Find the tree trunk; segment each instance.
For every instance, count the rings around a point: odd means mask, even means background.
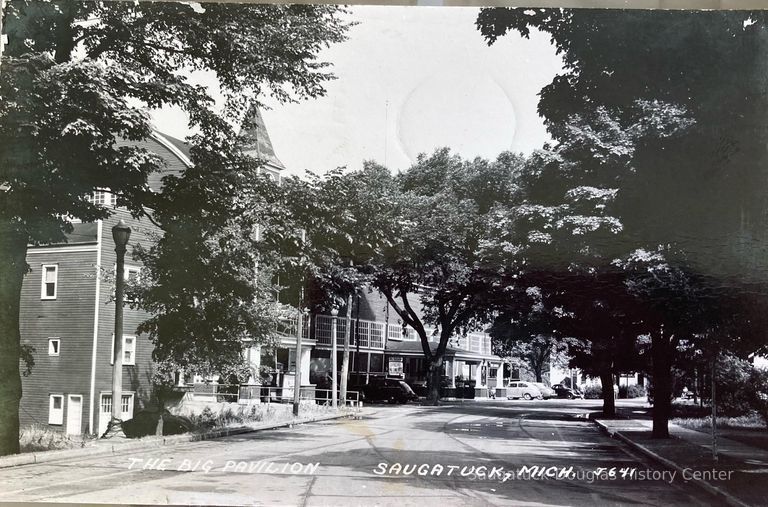
[[[616,413],[615,406],[615,402],[613,384],[613,372],[607,369],[600,372],[600,375],[603,403],[603,413],[605,417],[615,417]]]
[[[428,376],[428,393],[427,402],[435,406],[439,404],[440,394],[440,386],[442,374],[443,356],[438,357],[433,357],[429,363]]]
[[[668,422],[671,414],[671,403],[672,385],[671,360],[668,340],[660,333],[653,335],[652,342],[653,380],[653,391],[654,403],[652,412],[653,418],[652,438],[669,438]]]
[[[164,421],[163,420],[163,415],[165,412],[165,399],[163,395],[158,393],[163,387],[158,387],[155,394],[157,397],[157,402],[159,414],[158,420],[156,425],[155,434],[157,436],[162,436],[163,434]]]
[[[0,408],[0,456],[19,453],[19,406],[22,392],[19,366],[20,356],[20,337],[19,324],[20,294],[24,275],[27,271],[26,256],[28,236],[15,231],[9,224],[5,223],[0,226]]]

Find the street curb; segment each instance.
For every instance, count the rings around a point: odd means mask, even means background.
[[[682,475],[684,468],[672,461],[661,456],[644,446],[638,443],[633,441],[621,432],[616,430],[612,431],[605,424],[598,420],[594,420],[597,426],[608,435],[613,438],[616,438],[655,461],[666,467],[675,470]],[[750,505],[742,501],[736,497],[704,480],[691,478],[688,482],[693,482],[710,493],[725,500],[731,507],[751,507]]]
[[[278,423],[270,423],[254,427],[243,426],[239,427],[217,429],[203,433],[190,433],[170,436],[146,441],[140,441],[117,444],[110,444],[106,443],[97,447],[47,451],[17,454],[0,458],[0,469],[26,465],[54,462],[74,458],[109,455],[115,455],[126,451],[131,452],[146,449],[152,449],[184,443],[215,439],[235,435],[298,425],[336,419],[357,417],[355,412],[314,417],[303,419],[295,419]]]

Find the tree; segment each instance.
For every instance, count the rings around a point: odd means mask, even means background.
[[[712,281],[714,287],[745,282],[766,284],[768,269],[758,246],[765,239],[766,180],[766,103],[763,80],[768,29],[765,12],[619,11],[533,9],[484,9],[478,17],[478,27],[489,44],[513,29],[527,37],[532,28],[547,32],[564,61],[564,71],[542,90],[539,109],[552,136],[559,141],[570,138],[569,124],[574,117],[586,117],[598,110],[606,111],[624,131],[636,120],[639,104],[661,105],[679,110],[689,123],[674,136],[649,136],[639,140],[627,154],[630,170],[617,175],[613,213],[623,223],[625,241],[611,257],[627,260],[637,251],[654,252],[661,246],[673,247],[665,255],[682,252],[666,260],[673,271]],[[669,359],[684,323],[676,321],[670,311],[664,335],[657,319],[651,332],[653,353],[656,375],[669,378]],[[657,404],[653,435],[666,437],[666,407]],[[668,279],[670,293],[659,288],[658,297],[670,297],[678,286]],[[664,301],[651,302],[651,308],[662,309]]]
[[[522,163],[522,157],[507,153],[501,155],[493,162],[482,160],[463,161],[445,149],[439,149],[430,156],[420,155],[413,166],[395,178],[397,192],[394,196],[394,234],[389,242],[378,248],[365,270],[369,272],[372,286],[381,292],[404,324],[413,328],[419,337],[423,353],[428,366],[429,400],[437,404],[444,356],[450,337],[455,333],[482,326],[490,321],[490,307],[485,300],[489,288],[498,275],[499,267],[491,255],[492,250],[489,245],[495,242],[491,225],[495,209],[515,198],[515,175]],[[427,326],[434,326],[436,342],[432,341]]]
[[[147,208],[160,209],[164,199],[180,204],[181,198],[170,197],[198,193],[211,198],[218,175],[228,175],[216,189],[232,194],[223,184],[246,184],[257,164],[245,162],[228,119],[238,118],[246,106],[267,92],[284,101],[324,94],[323,84],[333,77],[316,55],[324,46],[344,40],[348,24],[339,17],[342,11],[334,6],[205,4],[201,9],[178,3],[128,3],[60,1],[44,2],[8,1],[2,27],[9,38],[2,57],[0,79],[0,186],[4,195],[0,207],[0,377],[0,455],[18,452],[18,407],[21,391],[19,376],[19,292],[26,269],[26,245],[62,241],[72,218],[90,222],[107,216],[111,211],[88,200],[95,189],[107,189],[117,196],[117,203],[137,216],[149,214]],[[190,139],[195,170],[168,185],[159,197],[147,189],[147,175],[162,168],[161,158],[134,143],[150,136],[149,107],[178,106],[188,114],[190,128],[199,132]],[[226,100],[223,111],[217,113],[208,90],[187,81],[190,70],[209,70],[216,75]],[[184,223],[183,211],[164,215]],[[209,218],[202,211],[191,216]],[[211,215],[227,209],[216,208]]]
[[[494,222],[498,264],[504,266],[502,280],[496,288],[494,298],[499,317],[496,322],[502,324],[512,316],[514,321],[531,322],[532,317],[550,333],[567,343],[577,365],[590,373],[600,377],[605,386],[612,385],[615,374],[633,364],[634,338],[631,334],[637,318],[633,313],[621,271],[611,263],[624,252],[631,239],[615,209],[619,182],[632,171],[631,158],[638,144],[651,137],[671,137],[687,127],[689,121],[680,109],[637,101],[633,106],[632,121],[625,126],[604,107],[590,113],[571,117],[563,128],[566,133],[556,146],[546,146],[529,157],[517,179],[519,203],[511,207],[497,210],[499,214]],[[612,389],[604,389],[604,412],[611,417],[615,413]],[[536,302],[524,301],[532,294],[536,295]]]
[[[567,341],[558,335],[558,321],[565,317],[561,308],[547,308],[544,303],[544,297],[539,287],[527,287],[524,294],[518,294],[505,300],[516,305],[508,304],[500,307],[489,332],[493,338],[494,354],[503,357],[508,357],[519,366],[530,371],[534,376],[536,382],[543,382],[543,375],[553,361],[560,366],[568,363],[567,355],[568,351]]]

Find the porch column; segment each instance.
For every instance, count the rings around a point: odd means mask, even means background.
[[[308,347],[302,349],[301,354],[301,385],[305,386],[310,384],[310,369],[311,349]]]
[[[261,354],[261,345],[255,345],[247,349],[247,360],[251,373],[248,380],[248,384],[251,385],[261,384],[260,372]]]
[[[505,373],[505,361],[502,360],[500,363],[499,371],[497,374],[498,383],[497,387],[501,388],[505,387],[504,383],[505,379],[504,377]]]
[[[451,374],[450,377],[450,387],[455,389],[456,387],[455,379],[456,375],[456,362],[455,358],[452,358],[450,362],[450,370]]]

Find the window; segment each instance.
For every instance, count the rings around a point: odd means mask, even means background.
[[[49,356],[59,356],[60,346],[60,339],[58,338],[49,338],[49,342],[48,353]]]
[[[114,204],[115,200],[113,195],[107,188],[102,190],[95,190],[90,200],[94,204],[104,206],[110,206]]]
[[[135,296],[134,291],[131,290],[131,284],[136,282],[140,274],[141,268],[137,266],[125,266],[124,271],[124,278],[126,282],[126,291],[124,295],[124,301],[127,303],[132,303],[136,300]]]
[[[123,364],[128,365],[135,365],[135,336],[123,336]]]
[[[122,395],[121,409],[121,413],[126,414],[124,413],[129,413],[131,412],[132,404],[132,395]]]
[[[49,396],[49,418],[48,423],[51,424],[59,425],[63,424],[63,395],[59,394],[53,394]]]
[[[370,354],[370,365],[369,372],[384,372],[384,363],[382,354]]]
[[[42,265],[41,299],[56,299],[57,295],[57,285],[58,265]]]
[[[128,394],[122,394],[121,399],[121,420],[130,420],[133,416],[133,392]],[[112,394],[101,394],[101,412],[104,414],[110,414],[112,410]]]
[[[141,268],[137,266],[124,266],[124,279],[128,282],[135,282],[137,279],[141,270]]]
[[[132,335],[123,335],[122,350],[123,355],[122,364],[124,365],[135,365],[135,359],[136,337]],[[114,364],[114,335],[113,335],[110,357],[110,364]]]

